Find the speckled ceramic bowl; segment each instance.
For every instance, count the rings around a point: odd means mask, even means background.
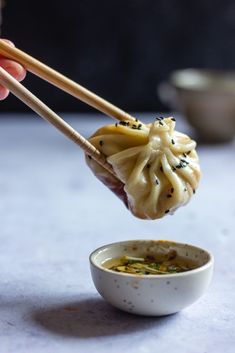
[[[211,280],[213,269],[213,257],[208,251],[188,244],[178,243],[172,241],[154,240],[133,240],[109,244],[97,249],[90,255],[90,260],[91,272],[94,283],[98,291],[105,300],[114,306],[122,310],[139,315],[158,316],[171,314],[179,311],[190,305],[203,295],[208,287]],[[176,250],[178,255],[194,260],[198,267],[189,271],[180,273],[163,275],[139,275],[116,272],[108,269],[103,266],[104,262],[110,259],[126,255],[137,257],[156,254],[156,253],[163,252],[170,249]]]

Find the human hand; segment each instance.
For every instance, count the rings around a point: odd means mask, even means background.
[[[26,74],[26,70],[21,65],[14,61],[6,58],[1,55],[0,56],[0,66],[10,73],[11,75],[19,81],[21,81],[25,78]],[[9,90],[5,87],[1,85],[0,86],[0,100],[4,100],[8,95],[9,94]],[[12,46],[14,46],[14,44],[8,40],[5,40],[6,42]]]

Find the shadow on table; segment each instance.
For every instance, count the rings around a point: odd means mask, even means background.
[[[101,298],[92,298],[62,305],[54,305],[45,309],[33,312],[32,318],[37,324],[50,331],[60,335],[67,336],[85,338],[104,336],[111,336],[119,334],[130,334],[128,333],[147,329],[153,325],[157,326],[163,324],[176,318],[176,315],[172,315],[161,317],[148,317],[138,316],[120,311],[107,304]]]

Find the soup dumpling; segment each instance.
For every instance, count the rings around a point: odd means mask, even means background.
[[[184,205],[188,202],[198,186],[200,175],[200,170],[198,157],[195,148],[197,144],[186,135],[174,130],[175,126],[175,118],[157,118],[152,124],[144,124],[137,121],[125,121],[118,124],[108,125],[98,129],[89,141],[107,157],[107,161],[112,165],[114,171],[118,178],[123,183],[118,182],[113,176],[92,159],[88,156],[86,156],[87,163],[97,177],[123,200],[127,207],[136,217],[144,219],[156,219],[161,218],[168,213],[173,214],[176,209]]]

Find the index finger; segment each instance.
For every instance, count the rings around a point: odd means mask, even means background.
[[[5,41],[6,43],[13,47],[15,47],[14,43],[7,39],[5,39],[1,38],[1,40]],[[0,54],[0,58],[4,58],[6,57]]]

